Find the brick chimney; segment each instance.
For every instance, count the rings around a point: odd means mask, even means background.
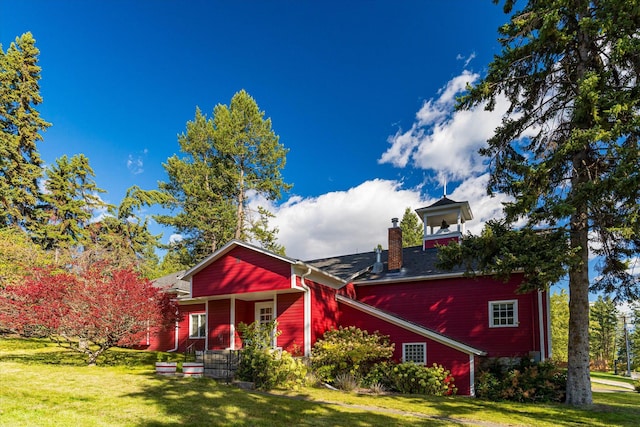
[[[402,231],[398,224],[398,218],[393,218],[392,221],[393,226],[388,229],[388,270],[392,272],[395,271],[399,271],[402,267],[403,260],[402,259]]]

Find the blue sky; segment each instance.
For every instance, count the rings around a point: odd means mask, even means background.
[[[167,178],[161,163],[178,151],[177,136],[194,116],[196,105],[209,115],[217,103],[228,104],[233,94],[244,88],[253,96],[289,152],[283,177],[295,186],[281,201],[267,206],[276,214],[273,224],[280,229],[279,239],[293,258],[308,259],[370,250],[380,243],[385,248],[391,217],[401,217],[406,207],[420,208],[442,197],[445,179],[449,198],[469,201],[475,218],[467,227],[477,233],[486,220],[500,215],[501,196],[491,199],[485,195],[486,167],[477,152],[500,119],[501,103],[493,115],[480,110],[453,114],[453,100],[466,84],[482,75],[494,54],[499,52],[496,29],[508,19],[491,1],[229,1],[29,1],[0,0],[0,41],[5,49],[18,35],[31,30],[40,48],[42,116],[53,124],[38,147],[47,164],[65,154],[85,153],[94,169],[98,186],[108,191],[102,198],[116,205],[132,184],[150,190]],[[173,232],[154,224],[153,231],[162,233],[166,243]]]

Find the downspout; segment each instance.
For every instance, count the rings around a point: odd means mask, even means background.
[[[301,287],[305,290],[304,299],[304,355],[309,358],[311,351],[311,291],[305,282],[305,277],[311,274],[312,268],[308,267],[306,272],[300,276],[301,280]]]
[[[179,310],[177,308],[176,313],[175,329],[174,336],[174,342],[175,344],[173,349],[167,350],[169,352],[175,352],[178,350],[179,344],[179,322],[178,318],[179,314]]]

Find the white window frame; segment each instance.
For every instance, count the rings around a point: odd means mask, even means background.
[[[427,355],[426,342],[413,342],[409,343],[402,343],[402,362],[410,362],[422,365],[426,365],[427,361]],[[421,361],[411,360],[407,360],[407,346],[421,346],[423,354],[423,360]]]
[[[495,301],[489,301],[488,306],[489,328],[510,328],[519,326],[518,313],[518,300],[497,300]],[[513,304],[513,324],[504,324],[496,323],[496,319],[494,316],[494,307],[503,304]],[[501,317],[497,320],[502,319]]]
[[[207,325],[206,313],[190,313],[189,318],[189,339],[206,339],[207,329],[206,325]],[[203,319],[203,325],[199,324],[198,326],[204,326],[204,334],[201,336],[197,335],[192,335],[193,328],[194,324],[194,318],[196,315],[198,319]],[[198,332],[200,332],[200,327],[198,327]]]

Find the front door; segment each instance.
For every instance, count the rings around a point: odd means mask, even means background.
[[[266,325],[274,320],[274,305],[272,301],[266,302],[260,302],[255,304],[255,321],[261,325]],[[272,347],[275,347],[275,331],[271,331],[274,335],[272,335]]]

